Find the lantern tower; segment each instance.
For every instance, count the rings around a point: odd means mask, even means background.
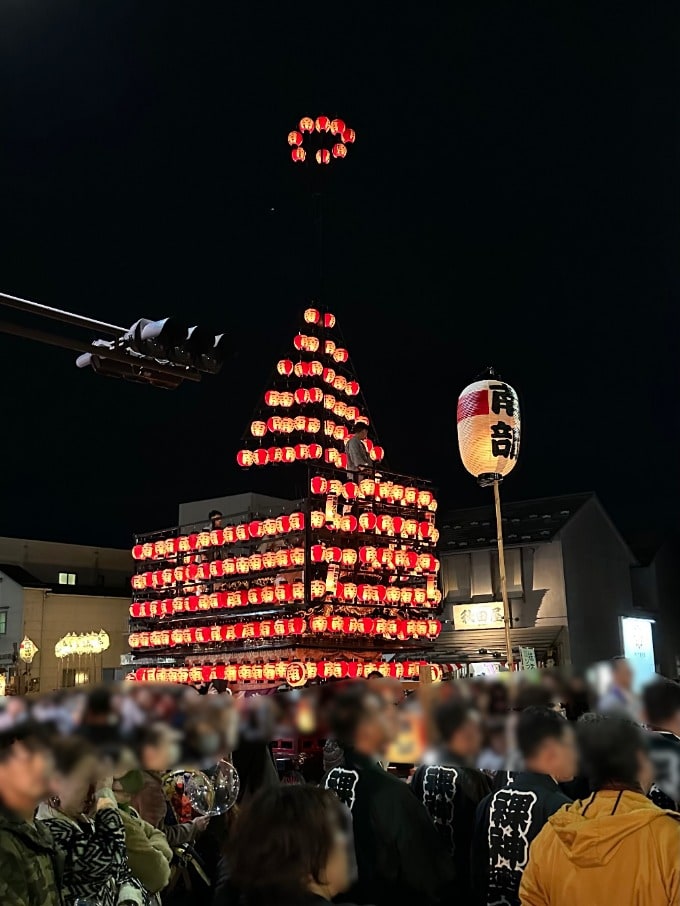
[[[251,515],[241,523],[211,530],[186,529],[136,536],[130,644],[135,679],[177,682],[224,680],[242,686],[285,683],[295,687],[317,679],[359,678],[375,671],[397,678],[417,679],[433,641],[440,634],[436,514],[437,503],[428,481],[389,472],[384,467],[384,449],[374,441],[365,441],[374,468],[363,474],[348,473],[344,445],[359,423],[370,423],[363,395],[333,314],[310,305],[282,357],[246,431],[235,461],[256,476],[263,467],[291,469],[291,487],[302,471],[307,492],[292,511]]]

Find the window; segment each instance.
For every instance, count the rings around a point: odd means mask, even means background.
[[[59,584],[64,585],[75,586],[77,578],[75,573],[60,572],[58,578]]]
[[[79,685],[88,684],[90,680],[89,670],[79,670],[75,668],[69,668],[62,671],[62,685],[65,687],[71,687]]]
[[[0,610],[0,635],[5,635],[7,632],[7,620],[8,610],[6,609],[4,610]]]

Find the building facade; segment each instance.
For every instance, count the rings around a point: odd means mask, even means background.
[[[624,652],[622,619],[652,620],[657,669],[674,676],[664,637],[664,627],[655,594],[640,594],[640,565],[594,494],[582,494],[503,504],[503,528],[506,547],[506,567],[512,624],[511,640],[517,661],[520,647],[533,648],[539,665],[570,665],[579,670]],[[443,521],[440,544],[446,627],[437,643],[438,655],[455,662],[480,663],[504,661],[506,648],[493,506],[451,512]]]
[[[111,679],[120,674],[120,656],[127,651],[131,564],[129,551],[4,537],[0,541],[0,671],[4,676],[7,691],[48,691],[65,686]],[[55,653],[55,644],[67,634],[86,635],[104,630],[109,638],[109,648],[100,655],[58,659]],[[29,666],[18,657],[19,646],[26,635],[39,649]]]

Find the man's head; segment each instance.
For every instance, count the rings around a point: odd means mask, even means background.
[[[42,799],[47,795],[53,770],[53,760],[42,728],[27,724],[0,735],[0,798],[8,809],[28,819]]]
[[[355,428],[354,435],[361,440],[365,440],[368,435],[368,425],[362,422],[356,424]]]
[[[582,772],[588,780],[591,790],[595,792],[604,789],[628,789],[648,793],[654,775],[647,752],[644,735],[640,727],[632,721],[623,717],[586,714],[578,722],[578,738]]]
[[[363,685],[357,685],[340,692],[332,704],[330,715],[331,730],[343,749],[352,748],[365,755],[378,757],[382,755],[390,740],[391,729],[384,698]]]
[[[632,689],[634,674],[629,661],[624,657],[616,657],[611,661],[612,677],[615,686],[623,690],[628,691]]]
[[[666,679],[658,679],[644,687],[643,694],[643,699],[646,721],[651,728],[658,730],[665,730],[680,736],[680,684]]]
[[[164,723],[157,723],[142,728],[138,739],[137,750],[141,766],[144,770],[163,773],[175,767],[181,758],[181,748],[180,744],[181,734]]]
[[[463,759],[474,759],[479,754],[482,743],[482,733],[479,715],[475,708],[468,703],[459,701],[450,701],[443,703],[436,708],[434,715],[435,725],[442,742],[449,751]]]
[[[528,770],[551,776],[557,782],[564,782],[572,780],[577,770],[577,754],[572,726],[557,711],[550,707],[530,706],[519,714],[516,727],[516,735],[518,747]]]
[[[222,527],[223,514],[218,510],[214,509],[209,512],[209,518],[211,525],[213,529],[217,529]]]

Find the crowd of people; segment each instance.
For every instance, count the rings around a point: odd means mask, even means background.
[[[237,697],[223,689],[135,684],[26,699],[8,698],[0,709],[0,903],[4,906],[288,906],[319,906],[330,901],[377,906],[458,904],[468,906],[680,905],[680,684],[658,677],[635,696],[629,663],[619,659],[612,664],[612,683],[597,701],[585,683],[546,673],[538,681],[441,683],[407,696],[399,683],[377,675],[365,681],[267,696]],[[296,770],[272,757],[272,741],[296,724],[326,739],[322,758],[297,761]],[[239,780],[225,808],[202,808],[198,799],[167,778],[196,776],[215,787],[226,763]],[[423,727],[429,735],[413,764],[394,764],[395,746],[406,725]]]

